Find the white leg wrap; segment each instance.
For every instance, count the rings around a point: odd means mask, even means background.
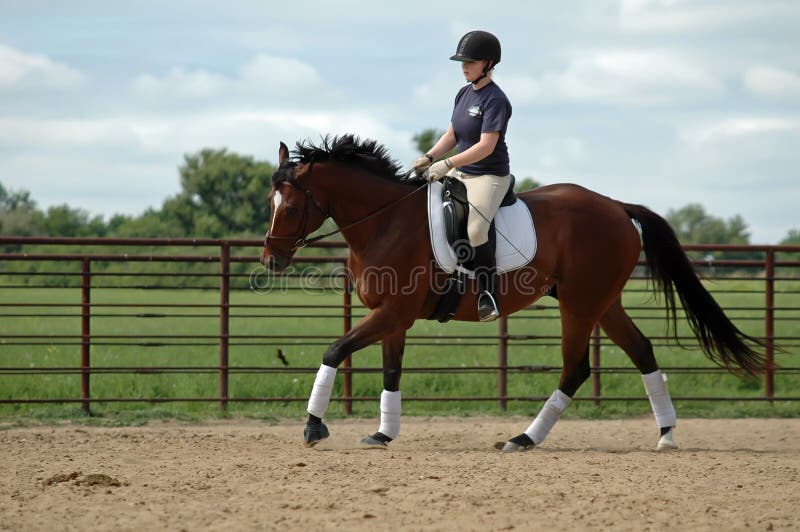
[[[401,391],[391,392],[383,389],[381,396],[380,406],[381,414],[381,420],[378,431],[390,438],[395,439],[399,434],[400,429],[401,407]]]
[[[308,403],[307,411],[311,414],[320,418],[324,417],[329,405],[331,395],[337,369],[327,366],[323,364],[318,371]]]
[[[570,397],[557,389],[550,396],[532,423],[524,432],[536,445],[540,445],[544,441],[551,430],[560,417],[561,414],[572,401]]]
[[[657,424],[660,428],[665,427],[672,427],[676,425],[676,414],[668,391],[666,385],[666,374],[665,376],[660,369],[642,376],[644,384]]]

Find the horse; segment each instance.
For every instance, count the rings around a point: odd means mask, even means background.
[[[544,295],[555,295],[561,315],[563,361],[559,384],[526,430],[502,444],[503,452],[525,451],[541,445],[583,382],[590,376],[588,344],[595,323],[624,351],[641,374],[659,431],[657,450],[677,449],[674,432],[677,417],[651,343],[624,310],[620,295],[643,250],[654,293],[664,295],[670,336],[677,340],[676,294],[706,357],[734,373],[755,375],[764,370],[763,342],[740,331],[703,286],[668,222],[645,206],[620,202],[574,184],[553,184],[520,194],[518,198],[532,214],[540,247],[530,263],[519,269],[501,274],[497,296],[501,314],[506,316],[525,308]],[[399,435],[401,410],[400,382],[406,333],[416,320],[430,318],[442,293],[438,288],[448,276],[434,262],[429,236],[425,179],[411,179],[376,141],[348,134],[336,137],[325,136],[317,146],[309,141],[298,141],[291,155],[285,143],[279,143],[279,165],[273,176],[269,200],[271,218],[260,262],[278,274],[288,267],[297,249],[330,234],[309,238],[328,218],[333,219],[349,246],[347,270],[360,300],[369,311],[362,320],[326,349],[309,398],[303,444],[309,448],[330,435],[324,420],[338,366],[351,354],[380,340],[382,349],[383,387],[378,431],[361,440],[367,446],[385,447]],[[476,288],[471,280],[452,319],[477,322]],[[374,271],[391,272],[395,283],[374,283]]]

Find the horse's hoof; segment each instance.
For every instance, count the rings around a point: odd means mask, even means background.
[[[525,433],[510,439],[502,447],[501,451],[506,453],[513,452],[520,452],[529,450],[535,448],[535,444]]]
[[[671,451],[679,448],[674,440],[673,429],[671,429],[661,436],[656,449],[658,451]]]
[[[373,437],[369,435],[361,439],[360,444],[368,448],[388,449],[388,445],[387,442],[382,441]]]
[[[329,432],[326,425],[321,422],[318,424],[306,424],[304,431],[304,445],[307,447],[313,447],[322,440],[329,437]]]

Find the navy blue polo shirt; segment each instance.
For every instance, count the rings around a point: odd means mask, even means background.
[[[482,175],[486,174],[504,176],[510,173],[509,157],[505,137],[508,123],[512,113],[512,107],[504,92],[493,81],[479,90],[474,90],[471,83],[460,89],[455,99],[455,104],[451,121],[456,137],[459,150],[463,152],[479,142],[481,133],[500,132],[497,143],[493,152],[483,160],[457,168],[462,172],[474,175]]]

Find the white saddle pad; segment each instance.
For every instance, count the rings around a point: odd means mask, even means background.
[[[533,260],[537,249],[537,239],[534,224],[529,210],[522,201],[518,200],[513,205],[500,208],[494,219],[496,230],[496,262],[499,273],[512,271],[525,266]],[[437,181],[430,184],[428,188],[428,212],[429,230],[434,257],[441,269],[448,273],[456,271],[457,257],[447,240],[441,199],[443,184]]]

